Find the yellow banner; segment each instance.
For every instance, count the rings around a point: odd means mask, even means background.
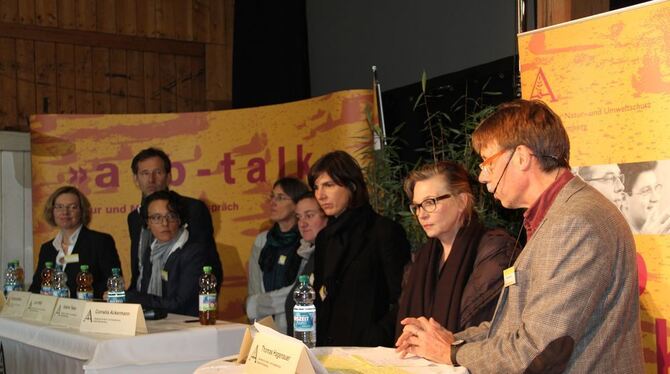
[[[523,98],[540,99],[548,103],[562,118],[570,136],[572,166],[578,166],[577,173],[612,200],[627,218],[636,237],[642,310],[641,314],[645,367],[647,373],[666,373],[670,364],[667,323],[670,313],[670,240],[668,228],[670,209],[670,75],[670,1],[657,1],[521,35],[518,39],[520,55]]]
[[[243,320],[247,280],[247,264],[254,238],[260,231],[269,227],[269,195],[273,182],[281,176],[294,175],[304,179],[311,164],[323,154],[336,149],[342,149],[360,157],[371,144],[371,134],[365,117],[373,102],[372,90],[355,90],[340,92],[299,102],[248,109],[193,113],[122,115],[34,115],[31,124],[34,240],[36,262],[40,244],[55,237],[56,231],[43,220],[41,213],[47,198],[57,187],[68,184],[74,185],[87,195],[93,207],[92,229],[109,233],[114,237],[127,283],[130,275],[130,246],[126,220],[127,214],[140,203],[141,194],[134,184],[130,167],[133,156],[142,149],[152,146],[164,149],[172,159],[172,181],[170,188],[182,194],[203,200],[211,211],[218,250],[226,273],[219,299],[219,317],[230,320]]]

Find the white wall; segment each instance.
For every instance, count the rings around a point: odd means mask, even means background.
[[[338,90],[354,88],[371,88],[371,65],[378,66],[383,91],[418,82],[424,68],[430,78],[486,63],[515,54],[516,44],[515,1],[485,0],[420,0],[412,1],[390,0],[321,0],[306,2],[312,97]]]
[[[30,138],[28,133],[0,131],[0,264],[3,276],[8,262],[18,259],[25,271],[27,286],[33,273],[32,203],[31,184]]]

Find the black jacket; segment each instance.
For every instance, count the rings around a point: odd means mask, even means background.
[[[212,272],[216,277],[220,289],[223,279],[223,270],[217,249],[213,234],[213,228],[211,215],[207,207],[202,201],[181,195],[181,202],[185,207],[187,214],[186,224],[188,222],[189,242],[195,242],[202,243],[206,251],[205,265],[212,266]],[[139,272],[138,246],[141,230],[144,224],[138,208],[129,213],[127,219],[128,228],[131,241],[130,253],[131,267],[131,280],[128,290],[135,290]]]
[[[72,252],[79,255],[79,263],[69,263],[65,270],[68,278],[67,283],[72,298],[76,298],[76,277],[80,270],[80,265],[85,264],[89,266],[89,271],[93,276],[94,298],[101,298],[106,289],[106,284],[107,280],[111,275],[111,268],[121,268],[119,257],[116,249],[114,240],[111,235],[89,229],[84,226],[80,232]],[[56,265],[56,257],[58,252],[52,243],[53,239],[42,244],[40,250],[38,262],[29,291],[35,293],[39,293],[41,286],[40,274],[45,267],[45,262],[54,262],[54,269]]]
[[[388,321],[395,321],[396,316],[395,312],[400,292],[404,266],[410,260],[410,247],[403,229],[399,224],[379,215],[368,205],[348,210],[335,219],[331,219],[328,224],[318,235],[315,242],[315,274],[314,288],[317,294],[316,300],[317,318],[317,346],[393,346],[394,331]]]
[[[169,313],[198,316],[199,285],[198,281],[207,258],[208,248],[203,244],[194,242],[189,238],[182,248],[177,249],[169,255],[168,259],[163,269],[167,275],[167,281],[163,277],[162,284],[162,297],[152,295],[134,290],[129,290],[126,294],[126,302],[141,304],[143,308],[153,308],[162,309]],[[152,267],[150,261],[150,251],[144,251],[145,257],[141,289],[146,290],[150,282]]]

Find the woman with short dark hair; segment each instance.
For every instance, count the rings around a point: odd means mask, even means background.
[[[39,294],[41,285],[40,276],[46,262],[51,262],[56,266],[61,266],[68,277],[67,282],[71,297],[76,297],[76,277],[80,270],[80,265],[89,265],[89,271],[93,276],[93,298],[100,298],[106,289],[106,282],[111,273],[112,268],[120,268],[120,262],[113,237],[108,234],[92,230],[87,227],[91,221],[91,206],[89,201],[83,193],[73,186],[64,186],[55,190],[46,201],[43,213],[44,220],[51,226],[59,229],[58,233],[54,239],[43,243],[40,249],[38,262],[29,291]]]
[[[334,151],[323,156],[310,168],[309,182],[322,209],[329,218],[328,225],[318,234],[315,244],[314,288],[317,293],[316,307],[317,311],[317,346],[392,346],[394,338],[393,322],[396,318],[397,302],[400,293],[403,269],[410,257],[409,245],[403,228],[398,224],[376,213],[369,204],[368,192],[361,168],[355,159],[344,151]]]
[[[154,237],[147,250],[139,254],[139,273],[136,288],[126,292],[126,302],[141,304],[143,308],[160,310],[170,313],[197,316],[199,312],[198,305],[199,278],[205,265],[214,266],[207,262],[209,250],[207,244],[189,240],[189,232],[185,225],[185,209],[180,203],[180,195],[173,191],[157,191],[146,197],[139,211],[144,223]]]

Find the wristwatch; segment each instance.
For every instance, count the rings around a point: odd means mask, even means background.
[[[451,349],[450,358],[453,366],[460,366],[457,361],[456,358],[456,354],[459,349],[467,342],[463,339],[459,339],[451,343]]]

